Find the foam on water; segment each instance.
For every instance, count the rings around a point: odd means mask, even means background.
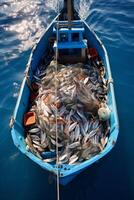
[[[86,19],[88,17],[91,10],[90,8],[91,8],[93,1],[94,0],[82,0],[78,1],[74,1],[75,3],[75,7],[82,19]]]

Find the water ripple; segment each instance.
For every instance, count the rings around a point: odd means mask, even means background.
[[[52,1],[38,1],[40,0],[32,1],[21,0],[18,2],[9,0],[7,4],[6,2],[1,3],[1,14],[0,12],[1,18],[1,25],[0,23],[1,35],[0,45],[2,48],[0,49],[4,52],[0,52],[1,54],[5,54],[5,52],[10,55],[10,59],[12,59],[18,56],[21,52],[25,51],[33,46],[37,39],[41,36],[48,24],[51,20],[51,18],[49,14],[50,10],[51,10],[53,16],[56,15],[57,6],[55,2],[51,0]],[[10,44],[10,49],[8,48],[9,46]],[[44,15],[46,15],[45,19]]]
[[[127,2],[127,4],[123,1],[119,2],[115,0],[116,1],[110,1],[106,3],[105,2],[104,0],[100,0],[99,2],[95,1],[94,0],[92,4],[90,13],[87,19],[88,23],[90,23],[92,28],[96,30],[100,35],[102,40],[106,42],[107,45],[109,42],[109,46],[114,46],[115,48],[120,47],[118,48],[123,48],[125,45],[130,52],[134,46],[134,39],[133,35],[134,29],[133,22],[134,24],[134,19],[133,15],[134,5],[131,1]]]

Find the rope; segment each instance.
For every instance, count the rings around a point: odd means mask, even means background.
[[[57,121],[58,109],[56,109],[56,158],[57,172],[57,200],[61,199],[60,198],[59,183],[59,169],[58,165],[59,161],[58,148],[58,136]],[[57,46],[56,49],[56,71],[57,73],[58,65],[58,41],[59,37],[58,34],[59,20],[59,16],[58,16],[58,18],[57,22],[58,20],[56,27],[57,28],[56,35]],[[58,15],[59,15],[59,0],[57,0],[57,7]],[[55,84],[55,85],[55,91],[57,97],[57,84]],[[56,83],[58,81],[54,82]]]
[[[31,85],[31,79],[30,81],[29,71],[30,65],[27,65],[26,69],[24,74],[25,74],[27,85],[32,92],[34,92],[34,91]]]

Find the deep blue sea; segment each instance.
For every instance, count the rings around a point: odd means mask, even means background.
[[[104,158],[94,165],[82,173],[72,182],[66,186],[60,186],[60,196],[62,200],[134,200],[134,0],[75,0],[75,5],[81,16],[95,31],[105,45],[109,55],[115,90],[120,126],[119,137],[114,149]],[[13,112],[26,64],[32,47],[37,40],[43,33],[56,14],[57,14],[56,1],[52,0],[0,0],[0,89],[0,200],[7,200],[11,199],[18,200],[56,200],[56,183],[50,184],[47,173],[29,159],[24,156],[14,145],[11,136],[10,130],[8,125],[10,117]]]

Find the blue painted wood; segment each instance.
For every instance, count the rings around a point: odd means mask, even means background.
[[[78,24],[76,25],[79,27],[73,27],[70,29],[66,28],[68,27],[63,27],[61,26],[65,26],[66,23],[64,21],[60,22],[60,25],[58,29],[58,42],[56,41],[55,40],[54,47],[55,52],[57,48],[60,49],[80,49],[87,48],[87,40],[85,39],[83,39],[83,35],[85,31],[84,27],[81,27],[79,26],[83,24],[80,19],[79,21],[78,19],[77,23],[71,23],[74,25]],[[79,34],[78,35],[77,41],[73,41],[73,34],[75,33]],[[57,29],[54,25],[53,32],[56,36],[57,33]],[[65,41],[62,40],[62,35],[66,36],[65,37]],[[59,22],[58,23],[59,25]]]
[[[76,42],[59,42],[58,45],[56,41],[54,44],[54,49],[58,48],[59,49],[70,49],[68,48],[74,49],[78,49],[87,48],[87,40],[82,40],[84,41]]]
[[[118,118],[115,99],[113,83],[110,83],[110,89],[108,94],[109,100],[108,104],[112,111],[110,119],[111,127],[110,132],[110,136],[108,140],[108,142],[104,150],[97,155],[86,161],[78,165],[70,165],[64,164],[59,166],[60,183],[64,185],[71,181],[75,176],[103,157],[109,152],[110,152],[114,145],[115,145],[118,135],[119,129]],[[11,132],[14,144],[15,144],[20,151],[36,163],[45,170],[46,170],[51,173],[56,175],[57,171],[57,166],[54,164],[49,164],[44,162],[30,152],[26,150],[26,146],[24,138],[23,117],[28,105],[28,101],[30,92],[26,81],[26,77],[25,76],[21,86],[19,95],[15,108],[13,117],[14,119],[14,123]],[[40,39],[37,44],[33,49],[30,56],[27,66],[27,70],[28,70],[30,75],[30,79],[32,79],[33,73],[36,69],[39,64],[41,58],[47,49],[48,45],[48,38],[52,36],[53,34],[53,27],[57,18],[55,18],[46,31]],[[97,36],[90,28],[86,23],[86,22],[81,20],[82,24],[84,25],[85,33],[87,39],[90,45],[91,46],[96,48],[98,52],[100,57],[104,63],[106,68],[106,72],[107,78],[111,78],[112,76],[108,57],[107,52],[104,46]]]

